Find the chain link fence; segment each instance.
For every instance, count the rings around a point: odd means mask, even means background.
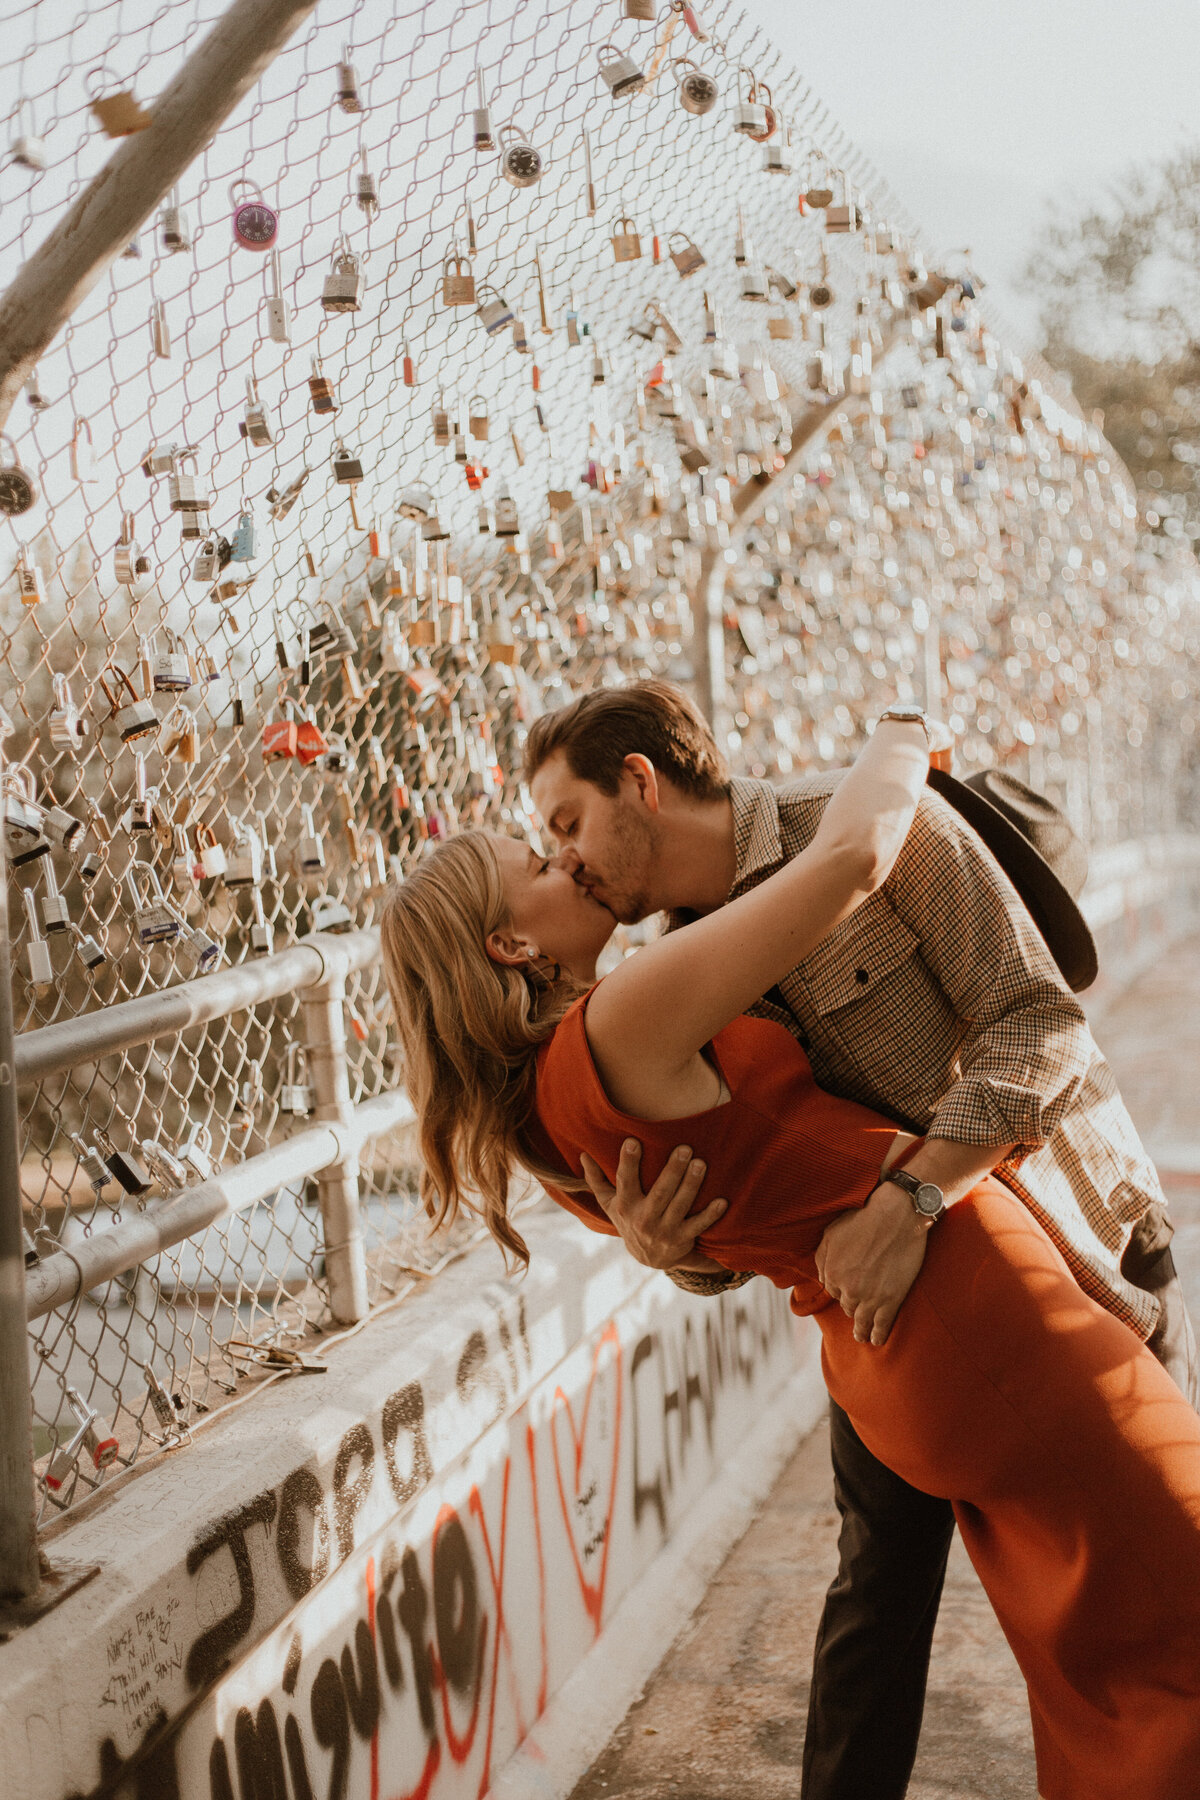
[[[1055,793],[1096,847],[1194,818],[1196,609],[1192,570],[1139,553],[1132,486],[1094,422],[990,327],[970,271],[934,258],[897,202],[745,11],[621,0],[483,0],[410,6],[322,1],[40,359],[0,442],[0,701],[12,725],[4,799],[20,1064],[42,1032],[285,950],[311,934],[371,928],[386,885],[447,832],[482,821],[537,839],[519,760],[528,720],[588,685],[660,674],[696,688],[740,769],[780,777],[846,761],[885,702],[925,697],[959,732],[963,767],[999,763]],[[78,1055],[21,1086],[22,1188],[30,1270],[171,1204],[181,1192],[399,1086],[377,956],[350,958],[341,1098],[314,1094],[301,987],[244,1003],[188,1028]],[[276,1367],[338,1328],[328,1280],[329,1215],[303,1175],[91,1287],[31,1322],[39,1518],[52,1519]],[[223,13],[218,0],[109,0],[74,16],[33,3],[3,8],[12,113],[0,180],[2,267],[16,272],[106,163],[112,130],[134,124]],[[399,1127],[364,1143],[358,1190],[368,1311],[401,1298],[472,1239],[468,1229],[430,1240],[417,1214],[410,1133]]]

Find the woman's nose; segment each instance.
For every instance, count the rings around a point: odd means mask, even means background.
[[[564,846],[552,860],[554,866],[562,870],[573,878],[577,875],[582,866],[582,860],[573,846]]]

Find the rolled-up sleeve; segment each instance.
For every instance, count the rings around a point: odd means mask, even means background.
[[[964,1031],[958,1048],[959,1078],[943,1093],[926,1134],[976,1145],[1015,1143],[1014,1159],[1041,1146],[1052,1135],[1079,1094],[1096,1051],[1085,1016],[1019,897],[987,848],[947,802],[929,791],[923,798],[901,856],[883,889],[895,911],[919,938],[921,956],[957,1013]]]

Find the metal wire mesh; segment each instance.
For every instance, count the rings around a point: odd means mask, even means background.
[[[583,687],[657,672],[687,683],[703,675],[702,570],[724,576],[720,728],[737,767],[779,775],[845,760],[884,702],[924,694],[959,730],[964,765],[1002,762],[1059,797],[1095,845],[1170,826],[1193,802],[1196,622],[1191,568],[1139,556],[1130,483],[1095,425],[990,331],[964,273],[926,306],[932,260],[892,196],[745,12],[707,5],[700,42],[682,5],[641,23],[615,2],[323,3],[45,355],[0,449],[34,477],[36,505],[5,520],[0,696],[31,797],[88,824],[80,843],[21,861],[20,791],[8,793],[11,916],[25,920],[14,981],[18,1028],[27,1032],[194,975],[198,944],[179,932],[144,946],[130,869],[152,869],[175,913],[229,963],[281,947],[317,925],[373,921],[384,886],[432,841],[472,820],[537,834],[517,770],[528,719]],[[217,1407],[245,1374],[227,1342],[328,1328],[321,1219],[303,1187],[234,1217],[38,1323],[30,1353],[41,1472],[75,1428],[66,1383],[116,1428],[119,1467],[137,1460],[149,1429],[144,1361],[155,1366],[187,1419]],[[192,1169],[251,1156],[302,1116],[299,1001],[291,996],[71,1070],[23,1091],[25,1222],[43,1253],[118,1222],[140,1201],[113,1181],[95,1190],[80,1152],[101,1129],[116,1151],[195,1144]],[[88,96],[129,90],[148,105],[223,10],[217,0],[111,0],[73,17],[30,3],[3,12],[15,104],[0,179],[0,254],[14,271],[101,167],[110,148]],[[415,1217],[413,1153],[393,1137],[363,1162],[373,1305],[427,1276],[470,1235],[429,1243]],[[348,1001],[354,1099],[394,1085],[379,967],[355,976]],[[279,219],[277,259],[233,241],[234,183],[253,183]],[[698,115],[681,105],[682,54],[719,84],[716,107]],[[770,98],[780,124],[766,144],[733,129],[739,106]],[[101,1478],[82,1457],[42,1507],[72,1505]],[[784,466],[808,406],[829,409],[831,428]],[[630,97],[609,95],[616,52],[650,77]],[[485,97],[500,144],[475,149],[472,111]],[[446,278],[470,274],[475,300],[446,305]],[[528,165],[522,141],[543,160],[531,186],[504,178]],[[136,699],[149,706],[148,732],[125,743]],[[193,476],[212,504],[179,511]]]

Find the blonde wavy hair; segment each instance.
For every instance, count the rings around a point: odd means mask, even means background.
[[[515,1164],[566,1189],[581,1185],[538,1159],[524,1136],[534,1104],[535,1054],[585,987],[566,975],[551,982],[529,970],[497,964],[487,954],[485,939],[510,922],[493,832],[473,830],[445,842],[389,893],[381,920],[382,957],[402,1049],[407,1089],[417,1112],[424,1208],[436,1227],[465,1208],[479,1214],[506,1255],[527,1266],[529,1251],[508,1217],[509,1188]]]

